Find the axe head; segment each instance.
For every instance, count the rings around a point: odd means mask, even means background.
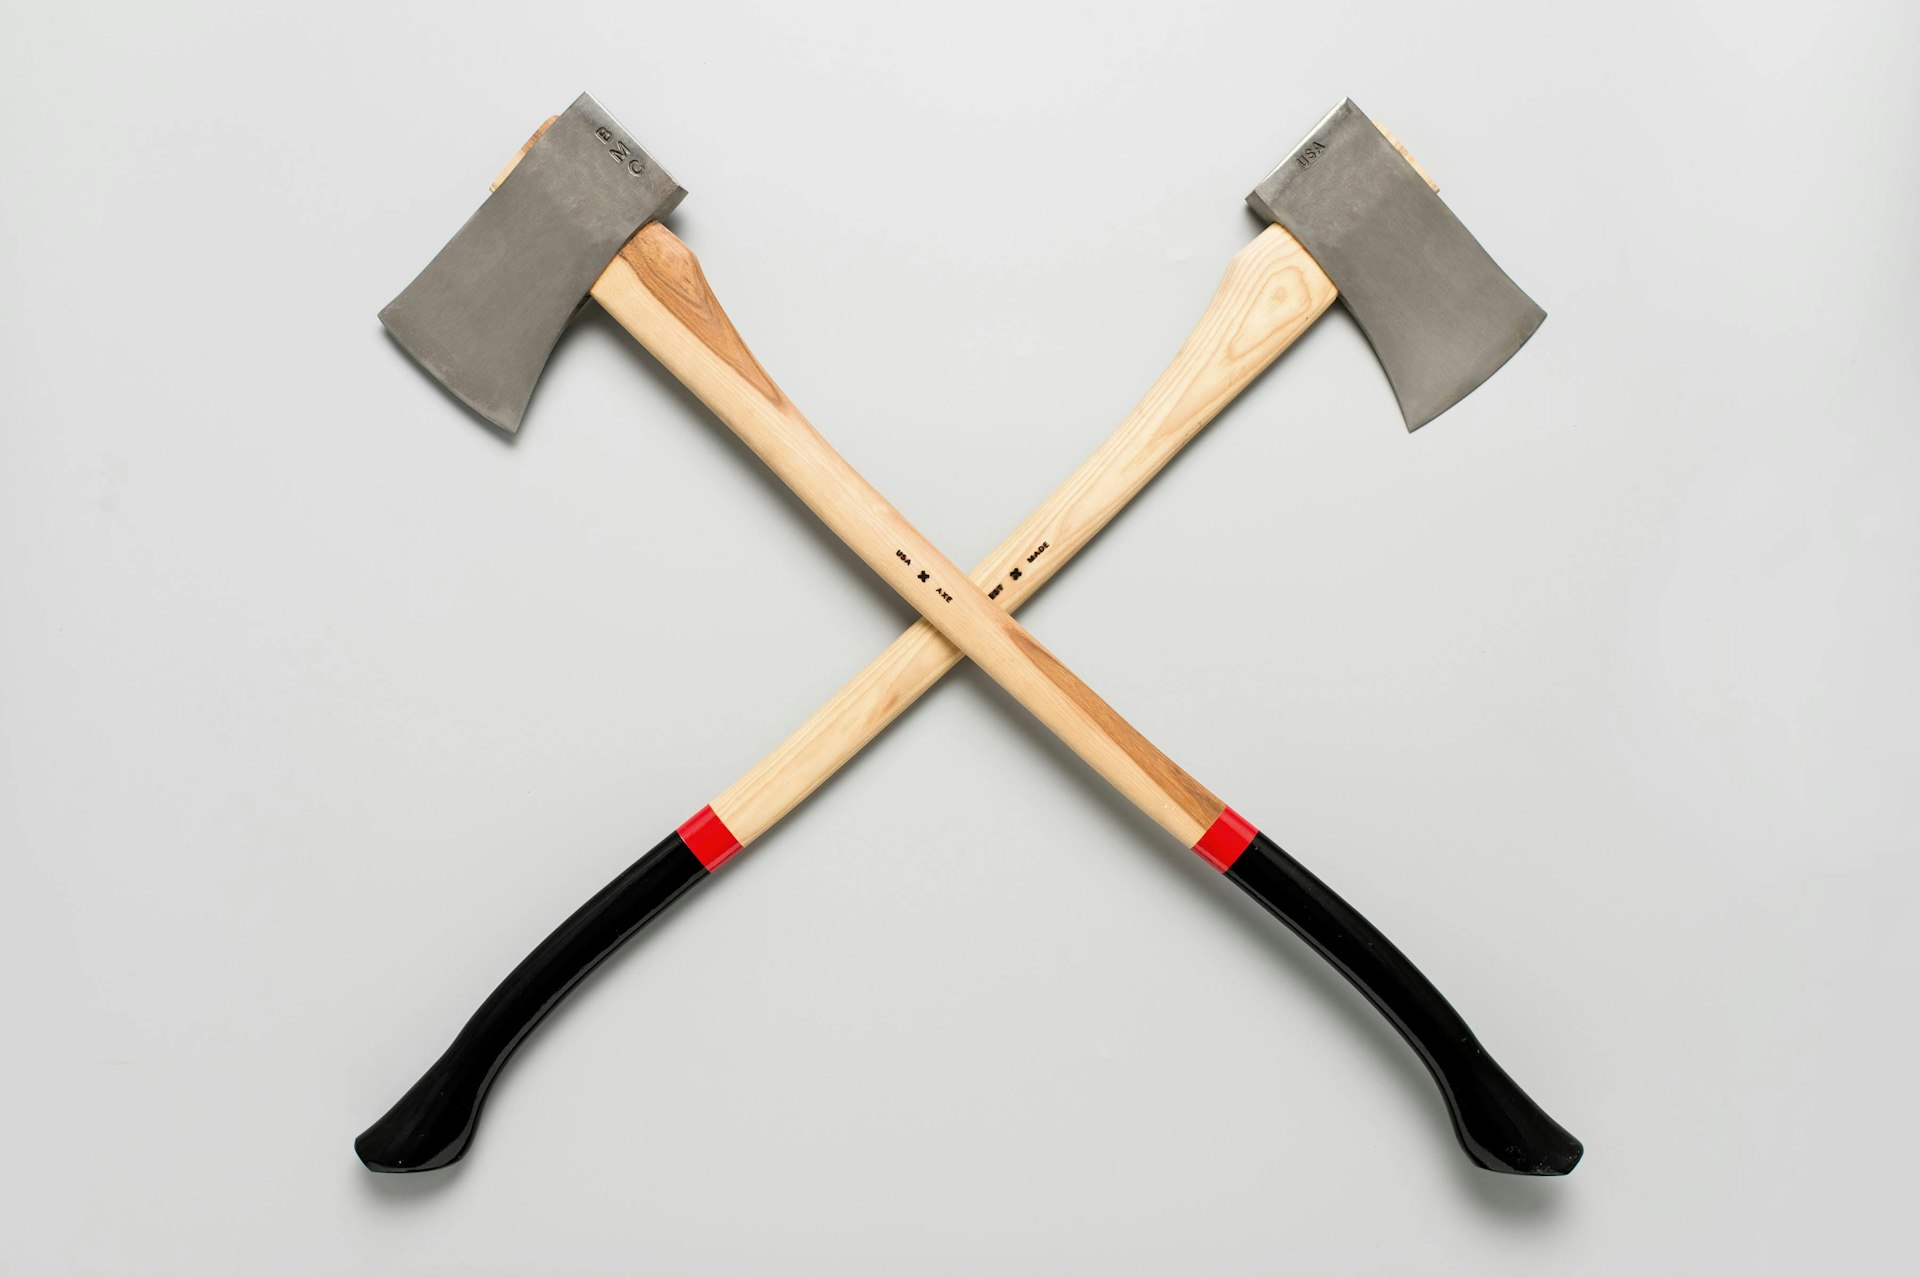
[[[1350,99],[1337,106],[1247,198],[1254,211],[1287,229],[1326,272],[1371,343],[1390,380],[1409,430],[1417,429],[1471,393],[1521,347],[1545,318],[1545,312],[1513,283],[1409,163]]]
[[[395,340],[457,397],[503,431],[516,432],[535,385],[561,333],[601,273],[640,227],[673,211],[686,193],[591,96],[583,94],[552,124],[501,185],[421,273],[379,316]]]

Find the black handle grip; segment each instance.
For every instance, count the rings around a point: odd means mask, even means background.
[[[354,1151],[368,1168],[377,1172],[417,1172],[448,1166],[464,1155],[472,1139],[484,1101],[495,1076],[522,1040],[583,978],[682,893],[710,874],[677,831],[661,842],[600,891],[533,950],[491,994],[425,1075],[379,1120],[357,1138]]]
[[[1475,1164],[1493,1171],[1532,1175],[1565,1175],[1581,1158],[1583,1145],[1536,1105],[1489,1055],[1437,988],[1381,933],[1356,910],[1263,834],[1257,834],[1227,870],[1227,876],[1301,937],[1357,987],[1400,1032],[1431,1071],[1445,1099],[1460,1144]]]

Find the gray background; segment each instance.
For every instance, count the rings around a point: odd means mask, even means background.
[[[1910,1211],[1917,581],[1915,18],[1907,5],[1051,5],[959,5],[8,6],[0,41],[0,219],[0,926],[7,976],[0,1254],[19,1272],[1571,1272],[1790,1271],[1879,1255]],[[591,311],[562,344],[518,444],[505,445],[455,408],[383,338],[373,315],[461,222],[529,129],[588,88],[693,191],[674,221],[771,372],[878,487],[968,564],[1050,491],[1149,385],[1254,227],[1240,196],[1343,93],[1395,128],[1551,320],[1518,360],[1461,408],[1409,439],[1358,329],[1336,311],[1221,419],[1025,617],[1041,636],[1168,751],[1358,901],[1450,993],[1496,1053],[1590,1148],[1571,1180],[1534,1184],[1470,1171],[1411,1053],[1299,945],[1115,798],[980,676],[963,671],[798,814],[606,969],[514,1062],[470,1162],[437,1178],[370,1178],[349,1149],[525,950],[584,897],[758,758],[887,641],[907,614],[633,344]]]

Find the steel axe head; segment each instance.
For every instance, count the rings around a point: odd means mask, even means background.
[[[380,319],[398,343],[456,396],[503,431],[517,431],[536,383],[562,331],[607,266],[642,225],[671,213],[686,193],[591,96],[583,94],[545,132],[501,185],[409,286],[380,313]]]
[[[1407,160],[1349,98],[1331,111],[1247,198],[1256,212],[1290,232],[1328,275],[1369,340],[1390,381],[1410,432],[1432,420],[1477,388],[1531,337],[1546,313],[1512,282]]]

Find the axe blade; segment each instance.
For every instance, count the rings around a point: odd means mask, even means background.
[[[642,225],[671,213],[686,193],[590,95],[583,94],[548,129],[509,176],[409,286],[378,316],[398,344],[464,403],[506,433],[516,432],[541,372],[565,326],[606,267]]]
[[[1376,126],[1348,98],[1331,112],[1247,198],[1257,213],[1291,232],[1332,280],[1370,342],[1391,383],[1409,430],[1417,429],[1463,399],[1502,366],[1529,339],[1546,313],[1519,289]]]

